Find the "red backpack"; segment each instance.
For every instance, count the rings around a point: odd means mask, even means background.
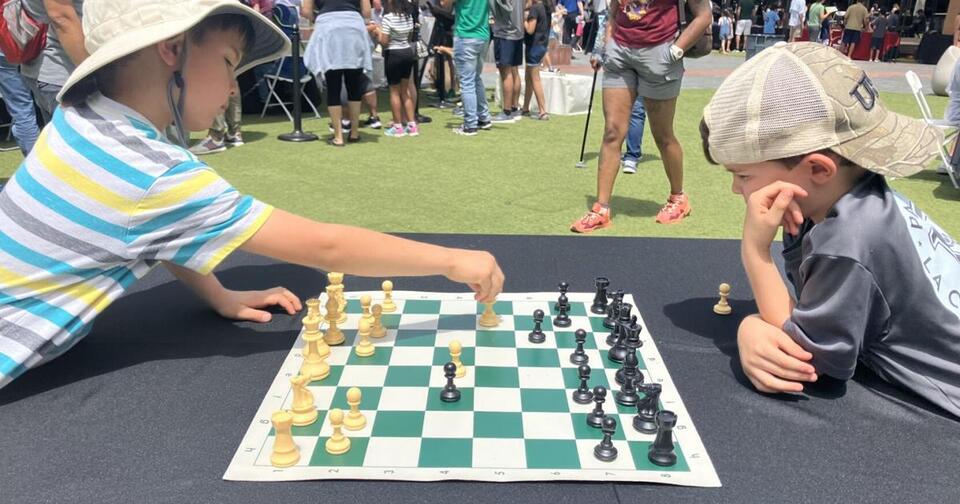
[[[21,0],[2,0],[2,17],[0,17],[0,49],[10,63],[17,64],[25,63],[34,59],[39,55],[46,45],[47,25],[36,21],[24,8]]]

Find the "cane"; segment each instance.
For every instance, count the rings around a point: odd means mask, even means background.
[[[597,80],[598,70],[595,68],[593,75],[587,114],[583,135],[579,160],[575,167],[580,168],[585,168],[584,157],[585,148],[592,109],[592,105],[594,97],[596,84]]]

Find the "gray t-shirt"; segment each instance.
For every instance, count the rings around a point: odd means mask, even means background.
[[[851,378],[859,360],[888,381],[906,387],[955,415],[960,416],[960,246],[911,202],[888,187],[882,176],[869,174],[839,200],[824,221],[815,225],[808,221],[798,237],[785,236],[783,253],[788,278],[794,285],[798,299],[792,315],[783,328],[797,343],[814,355],[812,363],[819,373],[842,379]]]
[[[41,55],[31,61],[21,65],[21,73],[26,77],[42,82],[62,86],[65,82],[75,67],[57,37],[56,31],[51,25],[47,32],[47,44]],[[49,23],[50,21],[42,0],[21,0],[28,12],[38,21],[44,23]],[[82,8],[83,0],[74,0],[73,4],[78,16],[82,16]]]
[[[493,36],[496,37],[509,40],[523,40],[525,33],[523,25],[524,21],[524,0],[489,0],[490,4],[490,10],[494,18]]]

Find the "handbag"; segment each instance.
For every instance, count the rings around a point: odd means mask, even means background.
[[[709,54],[713,51],[712,29],[711,22],[693,46],[684,52],[684,57],[693,58],[698,58]],[[681,32],[687,28],[687,19],[691,19],[695,17],[687,4],[686,0],[678,0],[678,27]]]
[[[43,50],[46,45],[47,32],[48,26],[35,20],[23,7],[22,0],[4,0],[2,6],[2,17],[0,17],[0,48],[8,61],[14,64],[26,63],[36,58]]]

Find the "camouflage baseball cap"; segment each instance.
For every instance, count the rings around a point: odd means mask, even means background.
[[[941,131],[925,122],[888,111],[881,102],[876,88],[865,72],[836,50],[819,44],[806,42],[786,44],[781,42],[761,52],[734,71],[721,85],[704,111],[704,120],[709,130],[709,155],[719,164],[746,164],[791,157],[828,149],[869,170],[885,176],[904,177],[920,172],[936,155],[943,140]]]

